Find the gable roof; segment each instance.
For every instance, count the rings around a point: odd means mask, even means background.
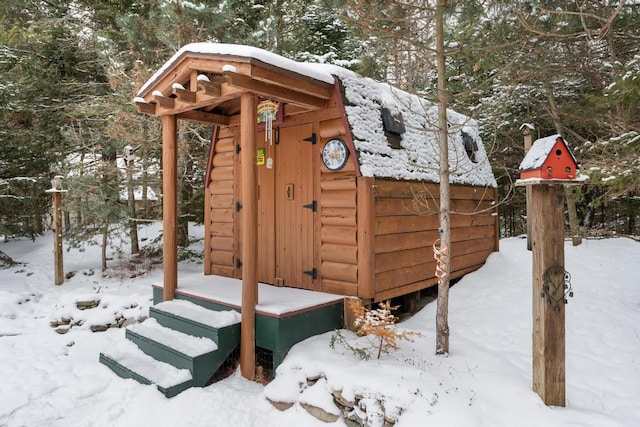
[[[242,78],[246,72],[256,87],[272,89],[281,94],[281,100],[288,102],[300,101],[298,105],[310,109],[322,108],[322,99],[326,99],[326,89],[329,84],[340,84],[345,114],[350,128],[347,137],[353,141],[361,175],[374,177],[432,182],[439,182],[439,154],[437,130],[437,107],[425,100],[384,83],[377,82],[335,65],[297,62],[258,48],[248,46],[210,43],[195,43],[184,46],[142,86],[134,102],[141,104],[155,103],[154,97],[161,101],[162,96],[157,96],[158,87],[168,96],[175,84],[190,77],[183,69],[181,74],[174,71],[179,64],[189,60],[205,68],[209,67],[200,60],[218,60],[218,66],[204,71],[219,73],[229,80]],[[448,109],[449,141],[449,154],[452,183],[496,187],[497,184],[480,137],[477,123],[472,119]],[[274,81],[272,72],[267,78],[267,74],[249,69],[235,70],[239,60],[297,77],[292,86],[299,82],[314,82],[311,86],[300,89],[283,87],[283,82]],[[382,106],[389,109],[392,116],[403,118],[405,132],[397,135],[399,142],[398,148],[392,148],[386,135],[381,113]],[[470,144],[473,148],[473,162],[467,153]],[[313,89],[313,84],[322,90],[323,95]],[[302,95],[291,91],[302,90]]]
[[[565,151],[570,155],[575,165],[577,166],[577,162],[561,135],[557,134],[536,140],[526,154],[519,167],[520,171],[532,170],[542,167],[546,159],[547,159],[555,145],[559,142],[565,147]]]

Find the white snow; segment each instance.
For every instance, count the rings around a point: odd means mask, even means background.
[[[210,81],[209,77],[205,74],[199,74],[197,77],[197,81],[207,82],[211,82]]]
[[[158,361],[142,352],[133,342],[127,340],[123,340],[114,346],[109,348],[105,352],[110,358],[116,361],[121,365],[126,368],[141,375],[150,381],[164,388],[168,388],[185,382],[192,379],[191,374],[188,369],[178,369],[167,363]]]
[[[144,188],[141,186],[137,186],[133,188],[134,200],[139,201],[144,200]],[[146,200],[151,201],[158,201],[159,199],[153,188],[147,186],[147,191]],[[120,191],[120,200],[128,200],[128,189],[123,187]]]
[[[240,313],[234,310],[220,311],[213,311],[188,301],[175,299],[176,300],[162,302],[154,306],[163,311],[210,326],[220,328],[241,322]]]
[[[566,307],[566,348],[567,408],[546,407],[531,389],[531,255],[523,238],[501,239],[501,251],[490,256],[485,267],[465,277],[451,289],[449,313],[451,344],[449,357],[435,356],[435,303],[431,303],[399,327],[423,333],[412,342],[402,341],[399,351],[363,362],[346,349],[328,347],[332,332],[308,339],[293,348],[277,372],[277,378],[266,387],[243,379],[238,373],[222,381],[203,388],[188,390],[168,400],[154,387],[123,379],[98,362],[99,352],[126,345],[123,328],[93,334],[85,323],[60,336],[48,325],[59,309],[74,317],[84,312],[88,323],[93,316],[144,315],[151,301],[151,284],[161,280],[160,269],[132,279],[127,275],[100,276],[100,247],[64,251],[65,270],[77,272],[60,287],[53,284],[52,235],[35,239],[10,239],[0,248],[23,265],[0,271],[0,421],[1,427],[36,426],[66,427],[171,426],[327,426],[304,411],[300,403],[310,401],[332,407],[323,392],[341,389],[345,399],[359,395],[372,415],[383,396],[386,410],[396,414],[398,427],[430,425],[511,427],[516,426],[568,426],[619,427],[640,425],[640,273],[640,243],[627,238],[588,240],[578,247],[565,245],[566,265],[575,294]],[[102,300],[97,308],[80,311],[73,307],[75,301],[97,296]],[[282,413],[269,405],[266,396],[295,404]],[[203,268],[195,263],[181,263],[180,273],[195,274]],[[158,226],[142,227],[141,235],[150,239],[157,236]],[[307,386],[306,378],[322,376],[315,386]],[[112,268],[117,262],[117,252],[110,250]],[[346,426],[342,418],[331,425]]]
[[[265,314],[276,316],[307,309],[315,306],[333,303],[343,299],[337,295],[292,288],[281,288],[259,283],[258,292],[258,304],[255,311]],[[188,295],[199,296],[233,307],[240,308],[241,304],[242,287],[241,280],[237,279],[219,276],[205,276],[200,272],[179,274],[179,285],[178,292]],[[155,285],[161,287],[161,283]]]
[[[196,357],[217,350],[218,346],[214,341],[208,338],[198,337],[189,335],[164,327],[158,323],[156,319],[150,318],[143,322],[131,325],[127,328],[137,334],[164,345],[173,348],[186,355],[192,357]]]

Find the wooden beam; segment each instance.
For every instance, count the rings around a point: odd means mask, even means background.
[[[240,229],[241,233],[242,263],[242,297],[241,320],[240,367],[242,376],[251,380],[255,379],[255,366],[256,362],[255,349],[255,309],[258,301],[257,260],[257,192],[255,156],[256,150],[256,99],[253,93],[244,93],[241,97],[241,124],[240,147],[242,208],[240,213],[241,219]]]
[[[177,165],[177,118],[173,115],[169,115],[162,118],[162,153],[163,201],[163,264],[164,274],[163,301],[174,300],[177,284]]]
[[[196,93],[186,89],[182,89],[174,88],[173,91],[179,101],[187,103],[195,103],[196,101]]]
[[[177,116],[178,119],[183,120],[198,122],[206,124],[221,125],[228,125],[230,120],[229,116],[218,115],[220,114],[209,113],[201,111],[192,110],[180,113]]]
[[[304,93],[311,94],[324,99],[330,99],[333,95],[333,83],[320,82],[309,77],[302,77],[291,72],[286,72],[279,68],[274,69],[261,66],[253,65],[251,72],[251,76],[255,79],[267,82],[287,81],[289,87],[294,87],[299,91]]]
[[[532,345],[533,367],[533,389],[542,399],[546,405],[565,406],[565,327],[564,278],[564,198],[562,185],[545,185],[531,185],[531,234],[533,267],[532,272],[533,324]]]
[[[244,89],[268,97],[272,97],[283,101],[313,109],[322,109],[327,107],[327,100],[316,96],[297,91],[293,89],[279,86],[254,79],[249,76],[229,71],[224,71],[223,75],[231,86]]]
[[[375,215],[375,198],[374,194],[375,180],[371,177],[357,177],[357,206],[358,204],[357,217],[358,227],[357,227],[358,261],[358,291],[357,295],[361,298],[373,298],[375,294],[374,261],[374,237],[375,229],[374,225]]]
[[[175,98],[168,97],[158,94],[153,93],[155,94],[153,96],[159,106],[166,109],[173,109],[175,104]]]
[[[213,96],[217,97],[221,95],[221,84],[219,83],[215,83],[204,81],[198,81],[197,85],[198,89],[203,91],[206,95]]]
[[[222,91],[222,95],[218,97],[208,95],[201,91],[196,92],[196,98],[195,102],[185,102],[175,98],[167,98],[175,101],[173,104],[167,104],[167,106],[159,105],[156,111],[156,115],[173,115],[188,111],[200,109],[206,107],[213,108],[227,101],[238,98],[243,91],[236,88],[232,88],[226,84]]]
[[[138,113],[144,114],[155,115],[156,108],[156,104],[149,103],[145,102],[135,102],[136,110],[137,108]]]

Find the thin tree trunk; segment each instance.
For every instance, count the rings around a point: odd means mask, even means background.
[[[103,223],[102,233],[102,237],[101,258],[101,271],[104,273],[107,269],[107,255],[108,233],[108,220]]]
[[[573,190],[566,187],[564,189],[564,193],[567,205],[569,221],[569,227],[572,238],[572,242],[573,246],[577,246],[582,243],[582,239],[579,235],[578,226],[578,219],[575,198],[575,194]],[[557,133],[561,135],[563,134],[560,116],[552,84],[548,81],[545,81],[544,85],[546,90],[551,113]]]
[[[450,242],[450,208],[448,138],[447,113],[447,97],[445,77],[444,24],[444,10],[447,4],[447,0],[438,0],[436,14],[436,46],[438,81],[438,131],[440,162],[440,212],[439,216],[441,232],[440,239],[440,250],[441,254],[438,276],[438,289],[436,323],[436,354],[448,354],[449,348],[448,304],[450,277],[450,258],[449,254]]]
[[[129,215],[129,225],[131,249],[131,254],[134,255],[139,253],[138,231],[136,221],[135,198],[133,182],[133,160],[128,160],[126,168],[127,178],[128,205]]]

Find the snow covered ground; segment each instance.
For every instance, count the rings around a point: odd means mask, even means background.
[[[492,255],[483,269],[469,275],[452,288],[450,305],[451,353],[448,357],[434,356],[435,304],[431,304],[399,326],[422,333],[414,342],[401,342],[400,351],[364,362],[339,345],[331,350],[329,343],[332,333],[316,336],[294,347],[279,370],[276,380],[266,387],[243,379],[237,374],[203,389],[192,389],[168,400],[156,388],[121,379],[97,361],[99,352],[124,339],[124,329],[112,328],[104,332],[92,332],[90,326],[146,316],[151,302],[151,284],[161,280],[160,266],[148,274],[130,279],[124,268],[109,277],[101,276],[99,247],[65,252],[65,271],[76,273],[61,286],[53,285],[52,243],[50,234],[34,241],[19,239],[0,244],[1,250],[23,265],[0,271],[0,426],[325,426],[301,408],[304,402],[322,403],[330,391],[341,390],[344,397],[356,395],[385,401],[397,414],[397,426],[640,426],[640,244],[625,238],[586,241],[579,247],[566,246],[566,268],[571,274],[575,295],[567,305],[567,408],[547,408],[531,389],[531,257],[522,238],[502,239],[500,252]],[[56,333],[49,323],[65,317],[78,324],[64,334]],[[296,404],[281,413],[268,402],[266,396],[286,398]],[[100,299],[99,307],[83,310],[76,308],[76,301]],[[323,377],[314,386],[299,386],[301,377]],[[154,226],[141,229],[141,237],[155,238],[157,230]],[[201,264],[183,263],[180,271],[201,271]],[[110,265],[122,264],[116,252]],[[345,426],[341,418],[331,425]]]

